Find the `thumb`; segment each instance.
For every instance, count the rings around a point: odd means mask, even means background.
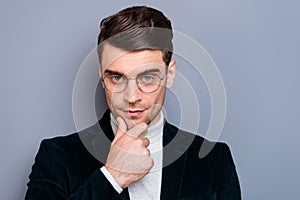
[[[118,141],[121,136],[125,133],[127,132],[127,126],[125,122],[121,117],[117,117],[117,120],[116,118],[118,125],[118,126],[115,136],[114,141]]]

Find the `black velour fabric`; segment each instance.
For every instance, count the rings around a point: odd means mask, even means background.
[[[110,183],[99,169],[105,164],[99,161],[105,158],[109,150],[109,145],[103,141],[103,136],[107,137],[111,141],[114,136],[110,124],[110,117],[108,109],[101,119],[93,126],[81,132],[61,137],[57,137],[50,139],[46,139],[42,141],[29,177],[28,189],[25,196],[25,200],[98,200],[102,199],[106,200],[111,199],[115,200],[130,199],[127,188],[120,194],[116,192]],[[163,133],[163,143],[164,147],[163,158],[164,167],[162,172],[161,199],[167,199],[174,200],[178,199],[209,200],[237,200],[241,199],[241,194],[239,182],[235,167],[229,147],[223,143],[217,142],[211,152],[205,158],[199,158],[198,154],[202,143],[206,139],[181,130],[165,121]],[[170,162],[173,156],[178,157],[174,162]],[[99,124],[103,132],[99,131]],[[84,144],[81,142],[84,137]],[[97,159],[99,155],[101,159]]]

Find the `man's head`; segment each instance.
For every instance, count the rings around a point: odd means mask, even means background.
[[[103,19],[100,25],[100,33],[98,39],[98,51],[100,67],[99,72],[105,92],[108,106],[114,116],[123,118],[129,128],[142,121],[149,124],[158,121],[160,112],[165,96],[166,87],[171,87],[175,74],[175,61],[171,59],[173,49],[172,40],[173,36],[171,22],[159,11],[152,8],[140,6],[125,9],[107,18]]]

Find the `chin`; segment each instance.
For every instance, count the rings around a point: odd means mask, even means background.
[[[127,123],[127,128],[129,129],[133,127],[142,122],[145,122],[148,126],[151,122],[150,118],[146,117],[147,118],[136,119],[124,118],[122,119],[125,119],[126,125]]]
[[[114,112],[112,112],[112,113],[115,118],[120,117],[124,120],[127,126],[127,129],[129,129],[133,127],[142,122],[144,122],[148,125],[150,125],[158,114],[159,114],[159,112],[155,112],[151,111],[149,113],[149,110],[145,111],[146,112],[142,114],[144,115],[138,116],[129,116],[123,113],[122,109],[113,109],[115,110],[109,109]]]

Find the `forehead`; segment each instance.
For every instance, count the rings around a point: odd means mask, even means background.
[[[113,46],[109,44],[105,44],[102,54],[102,58],[101,62],[102,72],[106,70],[110,70],[119,72],[125,74],[133,71],[137,71],[137,72],[154,68],[162,70],[165,66],[163,59],[163,54],[161,50],[145,50],[129,52],[123,50],[119,48]]]

